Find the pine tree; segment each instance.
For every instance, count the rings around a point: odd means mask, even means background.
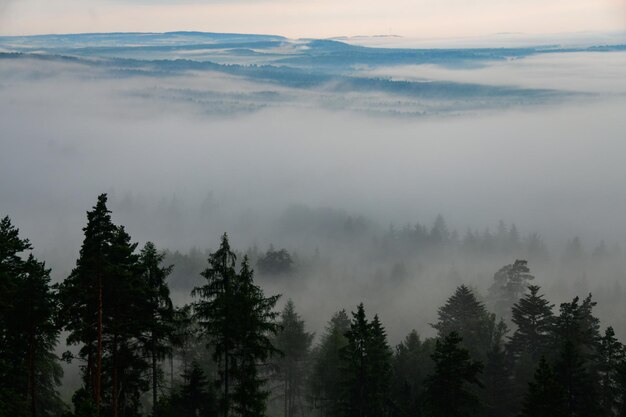
[[[386,335],[377,315],[370,324],[366,317],[363,304],[361,303],[354,314],[350,329],[346,334],[348,342],[342,351],[343,364],[342,369],[343,415],[347,417],[373,417],[384,416],[388,414],[389,386],[391,374],[391,353],[386,340]]]
[[[553,306],[545,299],[543,295],[539,295],[540,286],[530,285],[528,288],[529,292],[522,297],[512,308],[512,321],[517,327],[507,346],[508,350],[517,358],[525,354],[529,355],[536,361],[550,349],[552,327],[554,323]]]
[[[460,346],[462,339],[457,333],[453,331],[443,338],[438,340],[432,358],[435,364],[434,372],[426,379],[426,405],[427,415],[433,417],[468,417],[477,415],[480,406],[480,402],[476,394],[470,388],[474,386],[483,387],[478,378],[483,368],[482,363],[471,359],[469,351]]]
[[[148,295],[145,306],[148,311],[147,317],[149,320],[147,324],[147,331],[143,338],[144,348],[150,357],[151,361],[153,409],[153,417],[158,415],[157,407],[158,403],[157,395],[158,387],[158,362],[163,360],[171,351],[171,347],[168,342],[171,338],[170,335],[174,332],[173,321],[174,312],[169,289],[166,280],[174,266],[162,266],[165,254],[159,253],[152,242],[148,242],[141,251],[140,260],[143,273],[143,278],[147,287]]]
[[[613,416],[618,408],[620,399],[619,392],[619,366],[626,358],[626,353],[623,345],[616,339],[614,331],[612,327],[608,327],[604,335],[600,341],[598,358],[599,362],[598,368],[600,379],[600,401],[604,416]]]
[[[311,399],[313,407],[320,410],[326,417],[337,417],[341,415],[341,375],[340,371],[342,364],[341,352],[348,343],[346,335],[350,328],[350,321],[344,309],[333,315],[326,327],[325,333],[322,337],[320,344],[313,350],[313,367],[310,382]]]
[[[145,303],[149,296],[147,285],[142,276],[142,270],[136,250],[136,245],[122,226],[112,224],[110,213],[106,206],[107,199],[106,194],[101,194],[94,209],[87,213],[87,225],[84,229],[85,236],[76,266],[70,275],[60,286],[63,320],[69,333],[67,344],[83,344],[78,354],[85,364],[82,368],[85,387],[98,413],[105,411],[114,417],[131,412],[137,413],[140,406],[140,397],[146,386],[145,374],[148,367],[141,349],[141,340],[150,319]],[[85,395],[81,392],[80,401],[86,402]]]
[[[59,329],[56,322],[58,303],[57,297],[50,284],[50,271],[30,253],[25,260],[18,254],[33,249],[27,239],[20,239],[18,229],[13,227],[7,216],[0,223],[0,285],[3,291],[0,295],[0,416],[47,416],[61,413],[64,407],[56,389],[60,382],[62,370],[54,353],[59,333]]]
[[[220,366],[221,407],[224,415],[228,417],[231,409],[243,417],[264,415],[267,393],[262,388],[264,381],[259,374],[259,365],[264,362],[276,351],[270,341],[270,336],[278,331],[278,326],[275,320],[279,313],[272,312],[279,296],[265,297],[262,290],[253,283],[253,272],[249,267],[247,259],[243,260],[240,272],[236,273],[235,269],[236,255],[231,251],[227,236],[224,233],[219,250],[209,256],[209,267],[202,274],[207,280],[206,284],[193,290],[192,295],[197,296],[201,299],[194,303],[195,313],[203,334],[208,340],[209,345],[214,349],[213,358]]]
[[[195,316],[205,335],[214,349],[214,360],[220,364],[221,386],[222,390],[221,397],[221,407],[225,416],[228,417],[230,409],[232,363],[235,349],[237,345],[237,338],[234,327],[238,325],[237,320],[237,306],[235,300],[237,278],[235,269],[236,255],[231,251],[227,236],[224,233],[219,250],[209,255],[209,267],[201,275],[208,281],[204,286],[194,288],[192,295],[200,297],[200,301],[194,303]]]
[[[489,296],[494,310],[498,316],[508,320],[511,313],[511,308],[522,296],[526,290],[530,281],[534,279],[534,276],[530,274],[530,269],[528,268],[527,261],[518,259],[512,264],[504,266],[494,274],[494,281],[489,290]]]
[[[438,332],[438,337],[442,339],[452,332],[457,332],[463,341],[463,346],[467,348],[474,357],[485,359],[487,351],[491,348],[495,329],[496,327],[495,316],[487,311],[483,303],[479,301],[471,290],[466,285],[460,285],[455,292],[438,311],[438,322],[432,325]]]
[[[71,345],[82,344],[79,355],[86,363],[82,367],[85,386],[98,410],[100,409],[102,389],[103,323],[103,307],[104,285],[111,269],[109,249],[117,229],[111,220],[110,212],[106,205],[108,199],[105,193],[98,197],[97,203],[93,210],[87,213],[87,225],[83,230],[85,236],[75,268],[59,289],[63,308],[63,321],[68,332],[67,343]]]
[[[149,366],[143,353],[141,341],[152,318],[145,302],[149,299],[148,285],[142,276],[142,269],[136,249],[137,243],[131,243],[131,236],[121,226],[116,228],[109,250],[110,269],[103,288],[103,318],[104,364],[103,373],[110,385],[103,393],[109,401],[111,412],[113,417],[130,412],[137,413],[140,406],[140,396],[148,387],[145,377]]]
[[[298,406],[302,408],[301,402],[303,393],[303,386],[307,376],[307,371],[311,345],[313,338],[313,334],[305,331],[305,325],[303,321],[295,310],[295,306],[292,300],[288,300],[281,314],[280,330],[275,339],[274,344],[277,349],[283,353],[276,363],[279,379],[283,384],[284,406],[284,417],[293,417]]]
[[[216,399],[204,373],[197,363],[193,362],[189,370],[183,373],[183,384],[180,390],[179,402],[189,417],[212,416],[217,414]]]
[[[616,408],[616,417],[626,417],[626,358],[617,365],[616,374],[616,382],[617,394],[618,400]]]
[[[545,357],[541,357],[533,381],[528,383],[528,390],[524,399],[522,414],[523,417],[568,417],[565,393],[564,389],[557,379],[552,369],[547,362]]]
[[[368,372],[371,383],[369,405],[370,415],[382,417],[389,414],[390,406],[390,385],[392,373],[391,363],[392,353],[387,341],[386,332],[379,319],[378,315],[375,315],[370,325],[370,336],[366,351],[369,364]]]
[[[392,388],[392,397],[397,410],[396,415],[403,416],[409,415],[414,416],[421,414],[421,403],[423,395],[423,384],[427,376],[433,371],[434,365],[430,357],[434,350],[435,343],[433,339],[428,339],[422,342],[417,332],[413,329],[396,348],[392,363],[393,373],[391,388]]]
[[[570,303],[562,303],[560,307],[560,315],[555,319],[554,334],[554,347],[559,353],[555,366],[557,378],[565,390],[569,415],[584,417],[597,415],[601,412],[598,405],[599,400],[596,388],[598,386],[597,371],[598,350],[600,337],[599,328],[599,320],[593,316],[593,308],[596,304],[589,295],[580,304],[578,296]]]
[[[260,417],[265,415],[266,403],[269,393],[264,387],[267,379],[262,376],[261,367],[266,365],[269,358],[274,355],[280,353],[271,343],[271,339],[279,330],[279,326],[276,320],[279,314],[273,310],[280,296],[276,295],[266,298],[261,288],[253,283],[253,271],[249,266],[248,258],[244,256],[238,278],[236,301],[238,307],[237,330],[240,340],[236,352],[237,359],[235,363],[234,373],[238,382],[233,393],[233,409],[242,417]]]
[[[511,364],[510,357],[504,349],[504,337],[507,331],[505,323],[501,320],[496,329],[491,349],[487,353],[485,361],[485,366],[483,374],[484,390],[482,390],[480,397],[485,407],[485,413],[487,416],[500,417],[504,417],[513,413],[512,402],[514,395]]]
[[[19,254],[32,248],[28,240],[20,238],[18,229],[13,226],[8,216],[0,220],[0,416],[22,416],[28,408],[26,399],[23,394],[26,390],[26,384],[23,377],[24,373],[22,364],[15,357],[20,349],[15,344],[15,335],[12,329],[14,322],[12,313],[16,306],[15,301],[15,295],[19,285],[18,279],[23,272],[23,261]]]
[[[583,360],[595,359],[600,338],[600,326],[599,321],[593,314],[593,308],[596,304],[592,299],[591,293],[580,303],[579,297],[575,297],[572,302],[560,304],[560,315],[555,319],[554,332],[554,341],[556,349],[562,349],[565,343],[571,343],[576,351],[581,355]]]
[[[566,341],[563,345],[557,361],[555,365],[555,371],[557,379],[564,389],[565,393],[567,415],[571,417],[597,417],[601,412],[598,402],[598,398],[592,376],[586,366],[586,362],[572,341]]]

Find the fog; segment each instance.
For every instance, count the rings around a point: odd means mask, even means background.
[[[0,61],[0,214],[7,215],[33,243],[37,254],[52,267],[55,281],[67,276],[79,252],[86,211],[92,207],[99,193],[108,192],[114,221],[125,225],[136,242],[154,241],[160,249],[185,252],[215,248],[222,233],[229,232],[233,246],[242,252],[263,253],[270,245],[297,254],[296,271],[289,280],[261,277],[267,291],[293,298],[312,330],[319,332],[334,310],[353,308],[360,300],[381,316],[394,343],[413,328],[428,336],[435,312],[456,285],[466,282],[484,293],[498,267],[529,255],[527,250],[481,253],[473,258],[454,250],[411,252],[404,246],[384,255],[376,252],[390,231],[419,223],[430,229],[438,214],[445,217],[448,230],[463,238],[469,228],[479,234],[494,233],[499,220],[516,225],[522,238],[538,232],[547,246],[548,258],[531,259],[531,270],[557,302],[585,290],[608,295],[625,272],[618,253],[603,264],[589,262],[580,270],[564,268],[563,256],[568,241],[579,236],[588,256],[602,240],[610,248],[626,245],[626,173],[624,167],[626,85],[622,69],[626,54],[622,52],[539,55],[454,69],[433,64],[366,69],[358,74],[409,80],[437,80],[546,90],[540,96],[508,94],[474,97],[450,94],[436,97],[409,96],[375,89],[343,90],[331,82],[307,89],[208,69],[155,73],[150,67],[131,71],[122,64],[102,65],[97,61],[47,59],[9,56]],[[615,319],[622,313],[600,304],[600,318]],[[178,303],[186,302],[190,288],[178,285],[174,291]],[[403,279],[393,281],[394,268]],[[612,323],[625,332],[626,323]],[[347,231],[347,221],[358,225]]]

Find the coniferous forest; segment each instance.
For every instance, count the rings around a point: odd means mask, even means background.
[[[268,276],[281,275],[293,269],[293,259],[286,250],[271,250],[254,261],[232,246],[226,233],[207,256],[197,283],[190,291],[191,303],[174,303],[168,282],[177,267],[165,250],[150,242],[140,248],[122,225],[115,224],[104,193],[87,213],[81,246],[71,274],[53,285],[49,267],[33,255],[33,246],[8,216],[0,221],[0,417],[44,416],[83,417],[210,417],[309,417],[626,417],[626,350],[610,323],[603,323],[596,317],[594,296],[587,292],[557,306],[546,297],[527,260],[517,259],[495,271],[488,293],[482,294],[469,283],[460,283],[433,315],[437,319],[430,325],[435,336],[425,337],[408,328],[404,340],[394,346],[387,337],[386,320],[364,302],[335,311],[320,311],[328,316],[325,328],[318,332],[308,326],[293,301],[265,290],[256,278],[255,269]],[[80,370],[80,386],[66,398],[61,394],[63,371],[70,364]],[[415,316],[416,325],[430,318]]]

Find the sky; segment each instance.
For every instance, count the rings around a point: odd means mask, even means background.
[[[182,30],[274,34],[292,38],[373,35],[394,35],[408,37],[436,38],[481,36],[499,33],[550,34],[557,33],[618,31],[626,29],[626,0],[365,0],[119,0],[0,0],[0,35],[14,35],[127,31],[149,31],[158,32]]]

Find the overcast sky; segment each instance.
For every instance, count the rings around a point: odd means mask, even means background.
[[[587,31],[626,30],[626,0],[367,0],[68,0],[0,0],[0,35],[128,31],[160,31],[187,30],[278,34],[290,37],[318,37],[391,34],[412,37],[442,37],[477,36],[505,32],[520,32],[532,34],[542,34]]]

